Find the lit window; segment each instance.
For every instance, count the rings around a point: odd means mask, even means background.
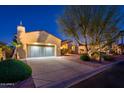
[[[75,51],[75,46],[73,45],[72,47],[72,51]]]

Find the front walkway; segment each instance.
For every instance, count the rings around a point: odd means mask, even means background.
[[[33,71],[32,77],[34,81],[35,86],[38,87],[52,87],[53,85],[54,84],[58,82],[61,82],[72,78],[76,76],[79,76],[80,74],[84,74],[95,69],[95,67],[93,67],[86,65],[82,65],[78,63],[65,59],[62,58],[64,57],[56,57],[58,58],[54,58],[38,59],[34,59],[28,60],[28,63],[31,67]]]

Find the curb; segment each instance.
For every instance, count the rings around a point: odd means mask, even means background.
[[[41,88],[39,87],[50,88],[62,88],[71,87],[71,86],[76,84],[87,79],[96,75],[99,73],[104,71],[114,65],[123,61],[124,61],[124,60],[119,61],[115,62],[105,65],[104,65],[92,71],[86,72],[88,73],[78,75],[72,78],[64,80],[50,84],[45,85],[38,87]]]
[[[35,88],[34,82],[31,86],[25,86],[26,83],[30,82],[30,80],[32,80],[32,77],[30,77],[25,80],[18,82],[14,85],[14,88],[27,88],[34,87]],[[33,82],[34,81],[32,81],[32,82]]]

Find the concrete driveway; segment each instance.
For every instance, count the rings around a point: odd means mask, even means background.
[[[53,85],[58,84],[65,81],[70,80],[75,77],[86,73],[91,71],[95,69],[95,68],[92,67],[87,65],[81,64],[71,61],[67,59],[63,59],[63,57],[58,57],[54,58],[50,58],[36,59],[30,59],[27,61],[30,66],[31,66],[33,73],[32,72],[32,77],[34,81],[35,86],[38,87],[58,87],[60,86],[55,86]],[[71,82],[73,83],[73,79]]]

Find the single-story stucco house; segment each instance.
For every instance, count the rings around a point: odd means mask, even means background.
[[[19,47],[17,51],[18,51],[18,57],[21,58],[28,58],[41,57],[45,57],[60,56],[61,54],[60,48],[61,46],[61,39],[60,39],[53,35],[45,31],[31,31],[26,32],[25,27],[23,25],[19,25],[18,27],[17,25],[17,40],[22,43],[21,47]]]

